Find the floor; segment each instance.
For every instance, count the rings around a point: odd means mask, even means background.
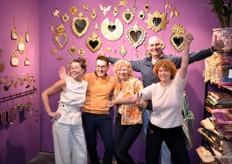
[[[55,164],[54,154],[53,153],[41,152],[39,153],[34,157],[25,164]]]
[[[27,162],[25,163],[28,164],[55,164],[54,154],[53,153],[41,152],[37,154],[37,155]],[[114,162],[113,160],[112,164],[116,164],[115,160]],[[91,163],[89,162],[88,162],[89,164]]]

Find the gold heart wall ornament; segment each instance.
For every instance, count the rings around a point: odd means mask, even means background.
[[[178,24],[172,27],[172,32],[173,32],[170,37],[170,43],[173,48],[177,51],[179,52],[183,50],[184,46],[184,41],[183,43],[184,37],[185,31],[186,31],[184,27],[182,25]]]
[[[148,19],[145,21],[148,25],[148,29],[152,29],[153,31],[158,32],[161,30],[165,30],[166,28],[166,24],[170,22],[166,19],[167,14],[165,13],[162,14],[157,10],[152,14],[149,13],[148,15]]]
[[[72,6],[70,9],[71,14],[74,15],[75,15],[78,10],[79,9],[75,6]]]
[[[118,40],[122,35],[123,33],[123,25],[121,21],[117,18],[116,19],[114,23],[109,21],[109,19],[107,18],[102,22],[101,27],[101,32],[106,39],[112,41]]]
[[[145,15],[143,11],[140,11],[138,17],[139,19],[143,20],[145,17]]]
[[[127,29],[126,36],[130,44],[135,48],[136,48],[140,45],[142,44],[146,37],[146,32],[140,25],[139,27],[137,23],[135,23],[134,26],[132,26]]]
[[[134,19],[134,13],[129,10],[131,9],[128,9],[124,12],[123,12],[122,16],[124,21],[128,24]]]
[[[65,24],[69,19],[69,17],[66,12],[62,17],[62,20]]]
[[[81,13],[79,13],[78,17],[74,17],[71,23],[71,26],[73,33],[79,37],[81,37],[86,33],[88,29],[90,24],[89,21],[88,17],[83,17],[85,16]]]
[[[86,43],[87,47],[91,50],[90,51],[94,53],[95,52],[101,48],[102,42],[98,35],[97,35],[95,31],[91,34],[91,36],[87,38]]]
[[[144,7],[147,12],[150,10],[150,5],[148,4],[147,3]]]
[[[65,32],[65,27],[61,24],[56,27],[56,32],[53,36],[53,40],[56,45],[58,49],[63,49],[67,43],[68,37],[68,36]]]
[[[80,48],[78,51],[79,56],[83,56],[85,53],[84,49]]]
[[[77,49],[74,45],[72,46],[68,49],[70,55],[73,56],[77,53]]]

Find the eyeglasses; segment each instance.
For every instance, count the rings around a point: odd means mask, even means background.
[[[106,69],[108,67],[106,65],[102,65],[104,66],[97,65],[96,68],[99,69]]]

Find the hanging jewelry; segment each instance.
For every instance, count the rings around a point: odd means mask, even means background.
[[[119,48],[119,52],[122,57],[124,57],[127,53],[126,47],[124,45],[124,40],[123,38],[123,43]]]
[[[26,48],[26,46],[22,36],[22,32],[19,40],[18,43],[18,50],[20,54],[23,54]]]
[[[65,24],[69,19],[69,17],[67,13],[66,13],[62,16],[62,20]]]
[[[135,11],[138,7],[136,4],[136,0],[134,0],[133,10],[134,9]]]
[[[15,25],[15,18],[13,15],[13,26],[11,32],[11,39],[13,40],[17,40],[18,39],[18,35]]]
[[[24,62],[24,66],[29,66],[30,65],[30,61],[28,55],[28,50],[26,48],[26,56]]]
[[[79,56],[83,56],[85,53],[84,49],[80,48],[78,51]]]
[[[143,20],[145,17],[145,15],[143,11],[140,11],[138,16],[139,18],[139,19]]]
[[[145,6],[146,7],[144,7],[147,12],[150,10],[150,5],[148,4],[148,0],[147,1],[147,2]]]
[[[96,16],[96,11],[94,7],[91,14],[92,21],[93,20],[95,19],[97,15]]]
[[[114,7],[114,9],[113,13],[115,17],[118,15],[118,11],[117,7]]]
[[[77,48],[74,46],[73,41],[72,39],[72,44],[73,44],[68,50],[70,55],[73,57],[77,52]]]
[[[50,27],[50,31],[53,32],[54,30],[54,22],[53,20]]]
[[[15,67],[19,66],[19,59],[16,53],[15,52],[16,48],[15,45],[15,41],[14,43],[14,47],[12,56],[11,57],[11,61],[10,59],[11,66]]]
[[[28,25],[26,25],[26,30],[25,37],[25,41],[28,43],[30,39],[30,36],[28,30]]]

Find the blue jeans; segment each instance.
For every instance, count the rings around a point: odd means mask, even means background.
[[[146,151],[145,155],[147,164],[159,164],[160,149],[163,141],[165,141],[168,147],[171,152],[171,155],[173,164],[190,164],[190,160],[187,149],[185,144],[183,131],[182,126],[180,126],[173,128],[169,128],[165,129],[158,127],[154,125],[149,122],[148,125],[146,139]]]
[[[91,161],[91,164],[99,164],[99,159],[97,149],[97,131],[100,135],[100,137],[101,137],[104,144],[105,152],[104,150],[103,164],[110,164],[112,163],[113,153],[113,136],[112,125],[111,116],[108,114],[94,114],[83,112],[82,117],[86,140],[88,152],[89,152],[89,156]]]
[[[133,159],[128,152],[134,142],[140,133],[142,128],[142,124],[128,125],[121,125],[121,114],[118,113],[115,124],[114,144],[114,153],[117,163],[118,164],[135,164],[134,160]]]
[[[171,157],[171,153],[168,148],[165,142],[163,140],[161,147],[161,163],[166,164],[170,164],[171,162],[170,163]],[[152,110],[145,109],[144,112],[144,116],[143,125],[144,133],[146,136],[147,132],[147,126],[149,122],[152,111]]]

